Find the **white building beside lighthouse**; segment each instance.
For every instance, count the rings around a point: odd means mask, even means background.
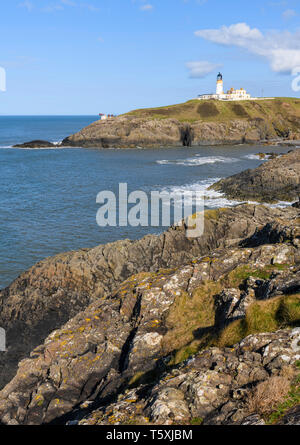
[[[248,94],[244,88],[236,89],[232,88],[225,93],[224,92],[223,77],[221,73],[219,73],[217,77],[216,92],[215,94],[206,94],[198,96],[199,101],[200,100],[211,100],[211,99],[227,101],[237,101],[255,99],[257,98],[252,98],[250,94]]]

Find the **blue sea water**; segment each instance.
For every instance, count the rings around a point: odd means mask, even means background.
[[[60,141],[69,135],[75,132],[97,120],[97,116],[0,116],[0,147],[9,147],[16,144],[34,140],[47,140],[51,142],[56,142]]]
[[[93,116],[74,117],[0,117],[0,210],[1,214],[0,229],[0,288],[6,286],[22,272],[43,258],[62,252],[127,238],[136,239],[148,233],[163,231],[165,227],[114,227],[100,228],[96,223],[96,213],[100,206],[96,202],[96,195],[103,190],[111,190],[117,194],[119,183],[127,183],[129,192],[136,190],[143,190],[149,194],[153,190],[167,190],[179,195],[182,191],[193,190],[204,190],[219,178],[225,177],[248,168],[255,168],[262,162],[254,155],[260,151],[270,151],[270,148],[240,146],[157,149],[105,149],[61,148],[53,149],[21,149],[5,148],[17,143],[35,139],[58,141],[96,120]],[[231,204],[216,192],[209,194],[206,206],[210,208]],[[286,151],[281,148],[275,148],[271,151]]]

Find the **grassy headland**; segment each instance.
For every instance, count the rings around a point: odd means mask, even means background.
[[[217,122],[225,122],[236,119],[253,119],[257,118],[269,120],[281,118],[290,120],[292,117],[296,118],[300,118],[300,99],[294,98],[285,98],[284,97],[271,100],[252,100],[239,102],[235,101],[230,102],[209,100],[205,101],[200,101],[196,99],[180,104],[154,108],[138,109],[125,114],[125,116],[131,116],[150,119],[168,119],[166,118],[176,119],[182,122],[194,122],[198,121]]]

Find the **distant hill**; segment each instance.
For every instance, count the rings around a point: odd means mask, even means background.
[[[128,148],[141,147],[160,147],[189,146],[250,143],[258,143],[263,141],[300,140],[300,99],[294,98],[277,98],[273,100],[256,100],[227,102],[210,100],[206,101],[193,100],[180,104],[156,108],[139,109],[105,121],[97,121],[74,135],[67,138],[63,141],[63,145],[74,146],[107,148],[110,147]]]

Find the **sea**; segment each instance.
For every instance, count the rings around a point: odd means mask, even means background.
[[[149,233],[159,233],[165,230],[165,226],[153,227],[140,226],[136,227],[101,227],[97,224],[96,217],[100,205],[96,201],[98,193],[104,191],[111,191],[118,195],[119,183],[127,183],[128,193],[135,191],[144,191],[149,197],[152,191],[164,191],[171,192],[180,197],[183,192],[205,191],[205,208],[213,208],[236,205],[237,201],[229,201],[220,193],[207,191],[208,187],[219,179],[232,175],[246,169],[258,167],[263,162],[256,154],[260,152],[286,152],[290,148],[240,145],[211,147],[207,146],[189,148],[121,149],[54,148],[48,149],[23,149],[11,148],[15,144],[38,139],[59,143],[64,138],[97,120],[98,116],[0,116],[0,289],[6,287],[24,271],[43,258],[67,251],[92,247],[97,245],[122,239],[137,239]]]

